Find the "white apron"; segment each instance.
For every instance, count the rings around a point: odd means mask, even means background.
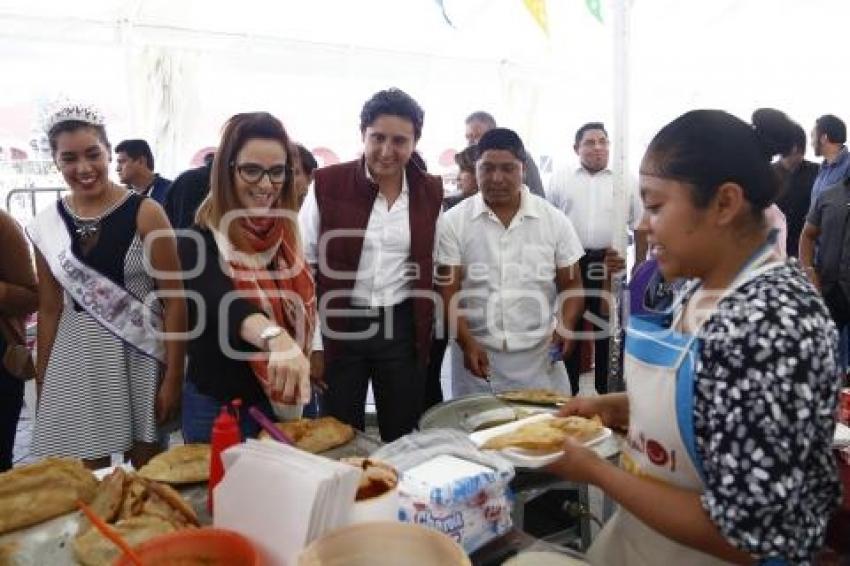
[[[633,474],[700,493],[704,491],[701,464],[695,450],[693,421],[694,379],[696,358],[699,354],[698,336],[679,333],[671,330],[677,326],[669,313],[631,316],[627,331],[624,371],[629,402],[630,420],[629,432],[621,457],[622,468]],[[684,565],[693,566],[727,564],[723,560],[678,543],[653,530],[621,506],[595,539],[586,556],[593,565],[662,566]],[[743,284],[780,263],[770,260],[772,250],[770,242],[754,255],[723,295],[727,296]],[[671,310],[678,317],[683,309],[680,301]]]
[[[452,392],[454,397],[492,391],[497,393],[511,390],[544,388],[566,394],[570,394],[570,385],[567,372],[562,362],[550,363],[548,350],[551,341],[547,339],[529,350],[508,352],[486,349],[490,368],[490,385],[484,380],[471,374],[464,366],[463,352],[456,342],[451,342]]]

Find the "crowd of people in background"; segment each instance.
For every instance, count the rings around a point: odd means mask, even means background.
[[[124,140],[112,149],[102,115],[86,105],[64,105],[45,124],[53,158],[70,190],[36,217],[24,233],[7,214],[0,213],[0,352],[0,469],[8,469],[25,378],[34,377],[38,395],[32,451],[35,456],[76,456],[95,469],[120,452],[138,467],[163,448],[176,420],[186,442],[207,442],[220,407],[238,399],[278,420],[326,414],[364,430],[370,385],[381,439],[390,442],[414,430],[423,412],[444,399],[440,381],[443,358],[449,355],[453,396],[539,387],[573,395],[563,413],[601,417],[607,426],[626,431],[623,467],[618,468],[571,442],[550,471],[572,480],[596,484],[622,506],[590,551],[599,563],[622,563],[635,552],[655,564],[779,559],[806,563],[823,542],[825,526],[840,497],[831,447],[838,390],[846,382],[847,330],[850,323],[850,164],[844,122],[830,114],[817,119],[810,137],[820,165],[805,160],[806,132],[778,109],[758,109],[748,123],[718,110],[689,111],[661,129],[646,149],[638,179],[626,179],[626,225],[615,216],[616,178],[609,166],[610,138],[605,124],[591,120],[565,139],[579,162],[554,174],[545,190],[537,166],[519,135],[483,111],[472,112],[464,123],[468,147],[456,154],[458,192],[446,195],[441,177],[432,175],[416,150],[425,126],[425,110],[408,94],[392,87],[368,98],[359,117],[363,154],[351,161],[320,168],[311,152],[291,139],[280,119],[263,112],[236,114],[226,122],[215,153],[171,182],[157,174],[152,150],[143,139]],[[610,279],[627,265],[616,234],[627,231],[633,249],[624,358],[626,391],[609,391]],[[37,357],[34,366],[23,344],[22,320],[38,310]],[[581,391],[579,377],[592,358],[595,392]],[[242,434],[255,437],[258,428],[242,411]],[[121,185],[108,178],[113,156]]]

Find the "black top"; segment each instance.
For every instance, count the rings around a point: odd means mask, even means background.
[[[840,379],[837,364],[837,331],[818,293],[797,266],[795,259],[753,278],[718,303],[715,313],[709,317],[699,334],[702,346],[695,369],[693,417],[696,448],[705,474],[705,490],[701,497],[702,505],[723,536],[735,546],[759,558],[777,556],[785,558],[789,564],[807,564],[823,542],[827,521],[839,503],[840,489],[831,448]]]
[[[824,295],[828,294],[836,284],[840,284],[846,296],[850,297],[850,225],[850,187],[845,181],[825,190],[812,206],[807,221],[821,230],[818,240],[816,268],[821,279]]]
[[[222,270],[218,248],[211,232],[193,225],[188,231],[198,235],[194,239],[185,235],[178,237],[178,249],[183,270],[186,274],[184,281],[185,288],[190,293],[187,300],[189,327],[191,332],[199,325],[199,311],[203,311],[201,334],[187,343],[188,362],[186,378],[194,384],[202,394],[213,397],[223,404],[237,397],[242,399],[246,406],[263,402],[265,395],[247,360],[234,358],[234,352],[226,353],[225,348],[235,351],[242,358],[258,350],[240,338],[241,324],[247,317],[262,310],[247,300],[233,295],[234,287],[232,281]],[[192,291],[200,295],[199,301],[193,300]]]
[[[94,243],[90,249],[84,251],[80,236],[72,217],[61,200],[57,201],[56,205],[70,235],[72,243],[72,253],[83,263],[125,289],[125,257],[130,246],[137,233],[136,227],[137,223],[136,219],[143,197],[132,191],[124,201],[114,210],[101,219]],[[77,312],[82,312],[82,307],[75,302],[74,307]]]
[[[83,262],[120,286],[124,287],[124,259],[131,243],[136,235],[136,219],[143,197],[132,191],[117,208],[101,219],[94,244],[90,249],[84,252],[80,236],[72,217],[61,201],[57,201],[56,205],[70,235],[72,242],[72,253]]]
[[[164,207],[167,215],[174,229],[186,229],[194,224],[195,213],[209,191],[211,163],[197,168],[188,170],[179,175],[171,184],[165,199]]]
[[[776,203],[785,216],[787,225],[787,241],[786,245],[787,255],[793,257],[798,257],[799,240],[810,206],[812,188],[819,169],[818,165],[804,159],[794,172],[789,172],[778,163],[774,167],[782,179],[782,186]]]

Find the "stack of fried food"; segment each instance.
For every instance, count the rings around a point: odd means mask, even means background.
[[[76,509],[76,501],[81,500],[88,503],[93,499],[98,488],[97,478],[77,460],[64,458],[48,458],[37,463],[8,471],[0,474],[0,534],[39,523],[64,514]]]
[[[199,526],[198,518],[191,506],[170,486],[146,479],[136,474],[118,468],[103,480],[90,504],[91,509],[115,530],[132,546],[159,535],[177,530]],[[97,566],[111,564],[120,554],[118,548],[89,523],[88,519],[82,518],[73,547],[75,558],[85,566]]]
[[[549,453],[561,450],[566,438],[570,437],[579,442],[586,442],[598,437],[604,428],[600,419],[597,415],[590,419],[578,416],[556,417],[525,424],[514,430],[491,438],[482,445],[482,449],[499,450],[506,448],[519,448],[530,451],[544,453]]]
[[[332,417],[323,417],[316,419],[301,419],[275,424],[282,432],[292,439],[296,447],[311,453],[317,454],[349,442],[354,436],[354,431],[352,427]],[[271,438],[266,432],[262,431],[258,437],[262,440]]]
[[[173,446],[167,451],[157,455],[138,471],[139,475],[147,479],[174,485],[197,483],[208,481],[210,468],[210,456],[211,452],[209,444],[188,444]]]

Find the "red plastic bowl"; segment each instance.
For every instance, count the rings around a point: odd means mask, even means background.
[[[260,566],[262,563],[256,550],[249,540],[235,532],[222,529],[208,528],[200,528],[177,531],[153,538],[133,548],[146,566],[168,566],[172,565],[189,566],[196,563],[212,566]],[[132,566],[133,562],[124,554],[115,561],[114,566]]]

